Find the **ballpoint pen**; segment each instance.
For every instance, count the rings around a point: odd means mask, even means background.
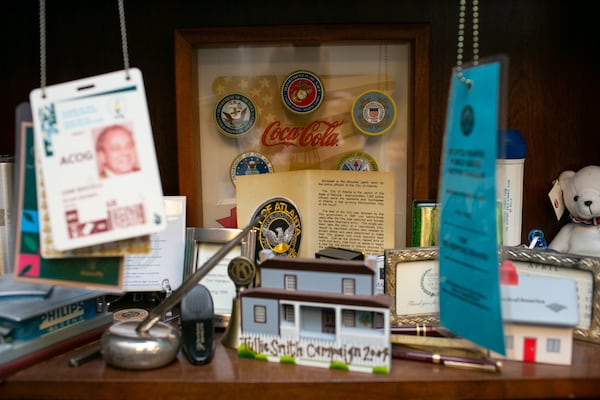
[[[397,334],[409,335],[420,336],[443,337],[455,337],[455,335],[440,326],[424,324],[414,324],[416,325],[398,326],[392,326],[390,329],[390,333],[394,335]]]
[[[96,342],[93,346],[77,354],[69,359],[69,365],[73,367],[77,367],[87,362],[100,357],[101,355],[101,349],[100,342]]]
[[[423,361],[447,366],[483,370],[493,372],[499,372],[502,368],[502,362],[485,358],[473,358],[454,356],[435,353],[430,353],[410,350],[394,347],[392,347],[392,357],[410,360]]]

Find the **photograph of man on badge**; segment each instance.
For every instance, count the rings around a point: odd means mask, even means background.
[[[98,133],[96,139],[96,153],[100,177],[105,178],[121,175],[140,170],[133,133],[129,128],[124,125],[118,124],[103,127]]]

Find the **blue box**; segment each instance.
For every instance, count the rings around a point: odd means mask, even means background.
[[[83,288],[29,283],[14,281],[10,275],[1,275],[0,280],[0,326],[4,333],[4,340],[30,340],[79,322],[94,318],[97,314],[97,298],[105,293]]]

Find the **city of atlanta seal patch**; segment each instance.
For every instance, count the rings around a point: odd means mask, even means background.
[[[279,256],[297,257],[300,244],[302,229],[301,218],[296,206],[288,199],[280,197],[270,199],[259,206],[252,217],[252,221],[257,221],[253,228],[256,232],[256,253],[257,259],[260,250],[270,250]]]

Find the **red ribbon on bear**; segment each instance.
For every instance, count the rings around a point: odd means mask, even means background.
[[[591,225],[595,226],[600,225],[600,217],[596,217],[589,219],[587,219],[575,217],[571,215],[570,218],[572,222],[585,225]]]

